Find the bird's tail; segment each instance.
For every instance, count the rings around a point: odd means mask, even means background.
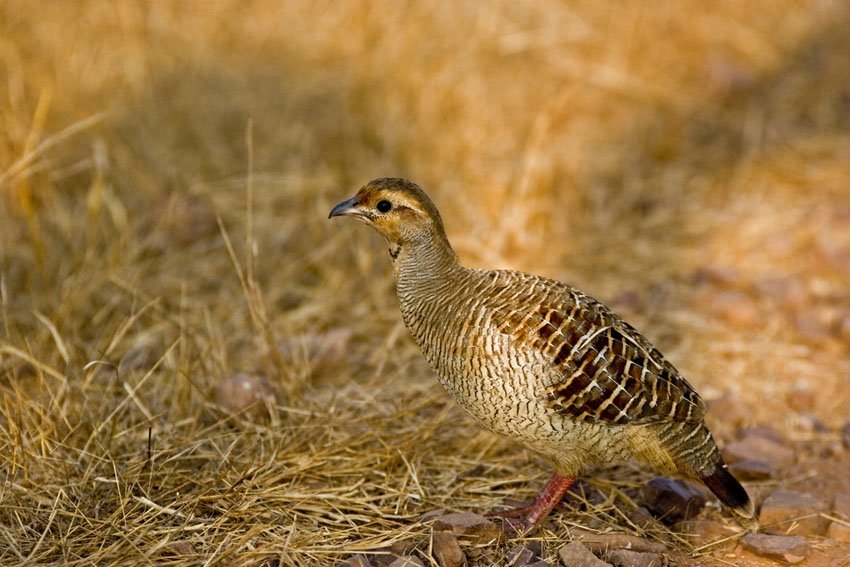
[[[739,482],[728,470],[727,465],[720,460],[708,474],[701,474],[700,478],[706,485],[719,499],[722,503],[731,508],[746,518],[754,518],[754,508],[749,496],[744,488]]]

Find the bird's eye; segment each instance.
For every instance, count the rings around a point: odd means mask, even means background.
[[[387,200],[381,200],[377,203],[376,207],[379,212],[384,213],[390,211],[392,207],[392,203]]]

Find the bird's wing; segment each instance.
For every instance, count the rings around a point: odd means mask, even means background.
[[[671,421],[683,422],[702,419],[705,411],[704,405],[698,394],[673,366],[635,329],[597,301],[571,288],[567,288],[547,300],[504,320],[503,327],[525,343],[541,352],[550,362],[550,379],[546,392],[547,402],[560,413],[573,419],[592,422],[604,421],[613,424],[635,424]]]

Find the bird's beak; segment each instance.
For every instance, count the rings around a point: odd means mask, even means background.
[[[357,197],[352,197],[352,198],[342,202],[335,206],[331,211],[328,218],[339,216],[362,216],[358,208],[357,209],[358,201]]]

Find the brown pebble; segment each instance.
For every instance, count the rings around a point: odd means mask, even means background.
[[[674,526],[674,530],[682,534],[692,545],[696,546],[707,543],[724,539],[736,534],[736,530],[720,522],[706,519],[692,519],[678,523]],[[728,542],[730,546],[735,544],[734,539]]]
[[[831,522],[827,531],[827,537],[839,542],[850,543],[850,526],[835,521]]]
[[[639,506],[628,513],[629,520],[636,526],[642,528],[646,528],[654,524],[656,521],[650,512],[643,506]]]
[[[418,543],[417,539],[413,537],[402,539],[396,541],[389,547],[389,551],[394,554],[399,556],[411,554],[416,547]]]
[[[576,541],[572,541],[559,549],[558,553],[562,564],[566,567],[610,567],[610,564],[598,558],[584,545],[580,542]]]
[[[749,459],[736,462],[728,466],[731,473],[740,481],[753,481],[766,480],[772,478],[775,474],[774,469],[765,461],[754,459]]]
[[[844,447],[850,449],[850,422],[847,422],[842,429],[842,440]]]
[[[509,567],[526,567],[535,560],[535,553],[526,546],[518,545],[511,549],[505,556],[505,564]]]
[[[701,511],[705,504],[706,500],[703,493],[690,484],[682,481],[662,477],[658,477],[651,480],[643,489],[644,498],[648,509],[666,523],[674,523],[694,517]]]
[[[424,567],[423,562],[418,558],[414,556],[409,555],[405,555],[397,558],[391,563],[390,563],[388,567]]]
[[[803,535],[824,535],[830,522],[819,514],[828,512],[828,505],[809,494],[777,488],[762,504],[759,516],[759,522],[766,533],[773,533]]]
[[[433,551],[434,557],[440,567],[460,567],[466,564],[466,558],[459,544],[455,535],[450,531],[434,531],[432,535]]]
[[[373,565],[370,561],[365,555],[361,554],[357,554],[349,558],[343,563],[341,567],[373,567]]]
[[[788,564],[795,564],[804,561],[808,555],[809,545],[802,537],[793,536],[770,535],[755,533],[751,533],[744,536],[741,541],[743,549],[760,556],[781,561]]]
[[[265,378],[260,376],[249,374],[236,374],[221,381],[215,388],[214,397],[216,405],[223,410],[232,414],[239,414],[244,412],[251,417],[259,417],[267,413],[266,402],[274,402],[274,392]]]
[[[661,556],[653,553],[639,552],[623,549],[612,550],[606,554],[606,559],[615,567],[662,567],[663,561]]]
[[[792,450],[779,443],[763,437],[752,436],[727,445],[723,449],[723,453],[728,463],[733,463],[746,460],[760,460],[766,462],[773,467],[780,470],[790,466],[794,461],[794,454]]]
[[[447,510],[442,508],[426,512],[419,517],[419,523],[427,523],[439,517],[447,514]]]
[[[850,494],[839,493],[836,494],[833,502],[832,513],[834,516],[845,521],[850,521]]]
[[[601,553],[609,549],[628,549],[641,552],[654,553],[663,553],[668,549],[663,544],[652,542],[643,538],[622,533],[605,533],[599,534],[576,528],[569,531],[570,537],[581,542],[594,553]]]
[[[503,533],[501,529],[494,523],[482,516],[469,512],[462,512],[440,516],[435,519],[433,525],[433,530],[450,530],[455,536],[459,536],[472,541],[477,544],[482,544],[491,542],[499,539]]]

